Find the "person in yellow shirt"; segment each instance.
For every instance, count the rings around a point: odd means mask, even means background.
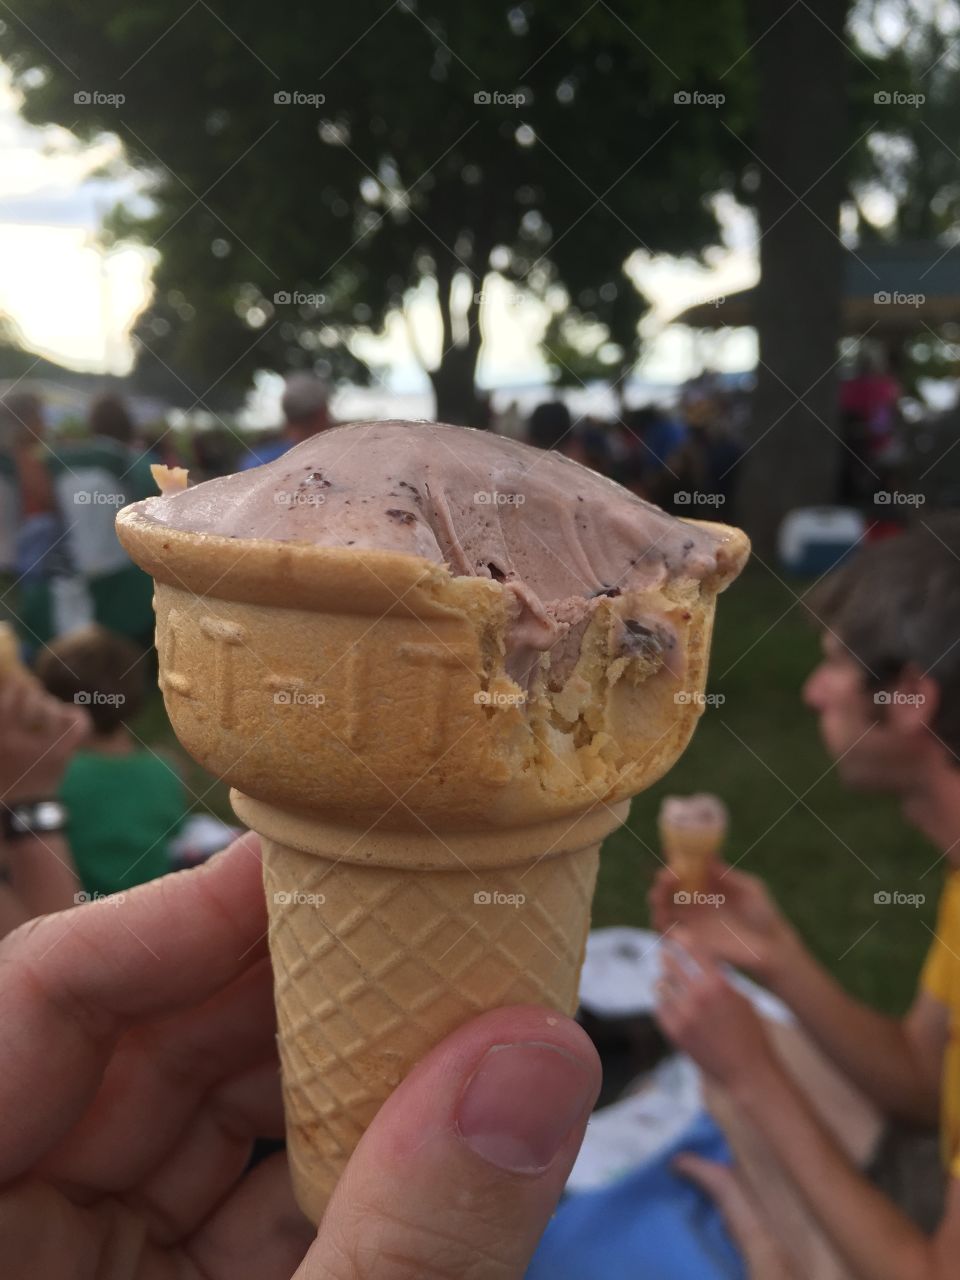
[[[720,865],[708,890],[724,896],[721,906],[677,903],[672,872],[661,872],[651,896],[655,923],[679,949],[668,946],[658,1017],[664,1032],[722,1086],[745,1122],[761,1132],[771,1153],[850,1274],[865,1280],[955,1280],[960,1274],[960,550],[960,515],[932,518],[894,539],[870,545],[829,576],[810,605],[823,630],[823,659],[805,684],[804,699],[818,716],[822,738],[842,780],[855,789],[896,794],[905,820],[924,834],[942,854],[947,872],[935,934],[912,1007],[902,1020],[883,1015],[850,997],[809,951],[759,879]],[[946,1190],[942,1219],[933,1234],[924,1233],[853,1166],[777,1056],[761,1021],[720,970],[724,961],[752,974],[789,1005],[803,1029],[854,1085],[887,1116],[941,1131]],[[897,892],[926,889],[925,864],[911,886],[907,867]],[[699,1182],[720,1186],[725,1171],[699,1169]],[[887,910],[883,891],[877,894],[878,910]]]
[[[949,874],[941,899],[936,928],[936,936],[927,958],[921,977],[921,990],[949,1011],[949,1035],[943,1058],[941,1101],[941,1146],[944,1166],[952,1178],[960,1178],[960,870]]]

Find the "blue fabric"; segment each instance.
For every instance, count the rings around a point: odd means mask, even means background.
[[[696,1186],[671,1171],[670,1164],[679,1152],[691,1152],[725,1164],[731,1163],[731,1154],[723,1134],[705,1112],[665,1155],[635,1170],[611,1186],[595,1191],[574,1193],[562,1203],[546,1231],[526,1275],[526,1280],[745,1280],[746,1273],[717,1208]]]
[[[647,453],[646,462],[653,471],[665,470],[669,458],[686,442],[687,432],[685,425],[665,416],[660,416],[644,429],[641,438]]]
[[[16,569],[19,583],[30,584],[48,579],[54,573],[68,571],[69,559],[65,544],[63,523],[58,515],[51,512],[41,512],[22,518],[16,541]]]
[[[292,447],[292,443],[286,439],[266,442],[251,449],[248,455],[239,462],[238,470],[243,471],[274,461],[285,453]]]

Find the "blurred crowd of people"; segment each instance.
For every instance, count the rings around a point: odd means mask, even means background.
[[[901,405],[905,390],[895,371],[895,360],[874,348],[864,348],[847,378],[840,384],[840,421],[843,446],[838,498],[841,503],[855,506],[873,502],[874,494],[879,490],[896,488],[907,459],[907,449]]]
[[[151,464],[187,466],[194,482],[264,463],[331,424],[326,385],[309,374],[289,378],[282,399],[283,425],[248,445],[240,435],[225,427],[176,433],[163,428],[151,434],[139,429],[123,399],[113,394],[95,397],[80,431],[54,434],[49,427],[42,398],[31,390],[14,390],[0,400],[0,576],[15,581],[17,623],[28,649],[37,649],[51,639],[94,622],[139,644],[149,645],[153,626],[151,581],[127,557],[114,533],[114,519],[120,507],[158,492],[150,471]]]
[[[136,444],[134,424],[121,398],[103,396],[93,401],[82,437],[51,440],[41,398],[31,391],[9,393],[0,404],[0,573],[16,580],[17,612],[25,637],[37,646],[57,635],[96,620],[116,632],[147,644],[152,631],[151,586],[148,579],[131,565],[114,534],[113,522],[119,507],[154,492],[147,453]]]
[[[137,424],[123,399],[110,393],[93,398],[84,423],[53,431],[41,395],[17,386],[0,399],[0,583],[5,614],[16,627],[16,647],[32,672],[8,707],[5,746],[18,742],[8,767],[31,753],[25,743],[44,724],[56,737],[56,748],[41,735],[37,740],[49,753],[49,781],[71,818],[70,849],[48,865],[49,885],[18,896],[18,877],[8,878],[5,916],[9,924],[40,909],[70,905],[75,894],[109,896],[155,877],[225,838],[226,828],[205,832],[180,853],[189,806],[177,763],[138,737],[134,729],[154,678],[152,580],[131,562],[116,537],[114,522],[119,508],[157,492],[150,465],[186,466],[194,482],[267,463],[332,424],[327,384],[311,374],[291,374],[283,388],[280,425],[254,436],[242,436],[226,425],[191,431]],[[573,416],[562,400],[544,401],[524,419],[514,405],[490,420],[490,428],[544,449],[555,449],[615,479],[645,499],[688,514],[691,490],[729,497],[740,449],[743,402],[706,376],[687,386],[672,409],[649,406],[627,410],[615,421]],[[52,710],[55,699],[69,710],[69,725]]]
[[[51,431],[40,395],[16,387],[0,400],[0,578],[6,615],[16,619],[19,648],[50,695],[78,710],[86,726],[82,745],[72,752],[57,786],[74,817],[72,861],[80,891],[107,895],[161,874],[173,864],[189,806],[177,765],[138,740],[132,730],[154,676],[152,582],[127,558],[113,525],[118,508],[156,492],[150,464],[186,465],[194,482],[266,463],[333,424],[327,383],[308,373],[288,377],[281,400],[281,423],[270,431],[243,436],[225,424],[194,430],[138,426],[123,399],[110,393],[93,399],[81,430]],[[706,373],[682,386],[672,403],[625,407],[619,416],[575,415],[560,397],[543,401],[525,415],[515,402],[489,417],[489,429],[583,463],[671,512],[736,522],[736,482],[749,416],[749,391],[715,374]],[[880,364],[865,357],[842,387],[841,407],[848,445],[840,495],[852,503],[865,501],[878,468],[897,466],[901,450],[900,385]],[[210,833],[211,848],[223,831]]]
[[[562,400],[542,402],[525,420],[514,403],[492,419],[492,429],[544,449],[555,449],[616,481],[638,495],[670,511],[689,515],[693,501],[702,509],[698,514],[709,518],[722,505],[724,521],[732,519],[738,463],[743,453],[748,407],[747,393],[727,386],[717,375],[708,373],[685,384],[671,406],[652,404],[627,409],[613,420],[590,414],[576,419]]]
[[[285,381],[278,427],[244,437],[225,424],[192,431],[137,425],[125,401],[112,393],[94,398],[81,429],[51,431],[42,397],[30,389],[15,388],[0,400],[0,571],[5,615],[16,620],[17,645],[47,693],[69,707],[84,731],[68,755],[51,750],[50,766],[63,757],[56,791],[73,816],[69,876],[59,878],[60,890],[106,896],[162,874],[175,862],[189,807],[178,765],[138,739],[133,729],[154,676],[152,581],[128,559],[114,532],[117,509],[156,492],[150,464],[187,466],[193,482],[267,463],[333,423],[327,384],[310,374],[293,374]],[[544,449],[556,450],[614,479],[641,497],[677,513],[734,520],[735,483],[748,413],[748,395],[707,373],[682,387],[673,404],[625,408],[619,417],[574,416],[561,398],[543,401],[525,416],[514,402],[490,418],[489,429]],[[884,396],[864,389],[844,401],[849,411],[873,423],[868,438],[878,437],[875,409]],[[223,830],[207,833],[202,847],[214,847]],[[56,716],[40,716],[63,733]],[[35,705],[37,685],[25,704]]]
[[[287,379],[281,402],[282,421],[278,428],[247,440],[226,425],[187,433],[163,430],[150,437],[136,425],[123,399],[111,394],[94,399],[80,434],[51,434],[39,394],[15,390],[0,400],[0,575],[16,580],[17,615],[27,648],[37,648],[55,637],[94,621],[139,644],[148,644],[152,630],[151,585],[148,578],[132,565],[115,536],[114,521],[118,508],[157,492],[149,470],[152,463],[187,466],[194,482],[273,461],[289,448],[332,425],[327,384],[310,374],[296,374]],[[672,409],[653,405],[625,410],[617,420],[573,416],[562,399],[541,402],[525,420],[513,404],[491,420],[492,429],[545,449],[555,449],[601,472],[667,510],[690,511],[691,494],[698,495],[705,515],[722,504],[729,521],[746,412],[745,396],[725,388],[717,378],[706,375],[686,385]]]
[[[94,621],[140,644],[148,644],[152,628],[151,583],[127,558],[113,532],[117,509],[157,491],[150,475],[150,463],[187,466],[193,483],[270,462],[288,449],[333,424],[327,383],[311,374],[298,372],[287,379],[281,400],[282,420],[270,431],[250,433],[222,421],[198,428],[137,425],[123,399],[113,393],[95,397],[80,431],[51,432],[40,395],[17,386],[0,399],[0,576],[16,580],[16,609],[28,648]],[[708,371],[684,384],[671,400],[630,407],[606,417],[591,413],[575,416],[561,397],[545,400],[526,414],[515,401],[487,414],[489,429],[540,448],[559,450],[671,512],[736,522],[738,466],[748,446],[750,392],[744,385]],[[909,432],[904,409],[907,398],[890,353],[864,345],[840,386],[841,463],[834,502],[876,516],[876,492],[906,487],[911,453],[924,430]]]

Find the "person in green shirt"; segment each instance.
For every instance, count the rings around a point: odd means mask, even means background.
[[[69,841],[84,890],[92,896],[111,896],[170,871],[169,847],[187,815],[186,789],[174,765],[136,740],[127,725],[142,707],[145,691],[145,656],[131,641],[95,623],[62,636],[41,652],[36,672],[48,690],[63,701],[86,707],[94,724],[93,734],[69,762],[59,792],[69,814]]]
[[[59,532],[52,542],[50,559],[30,555],[31,573],[21,575],[17,612],[22,622],[22,634],[27,644],[46,641],[94,621],[141,644],[148,644],[153,629],[152,580],[132,563],[116,537],[114,522],[119,508],[155,493],[148,456],[134,446],[134,425],[121,399],[102,395],[90,407],[88,436],[77,439],[46,440],[41,418],[27,439],[33,450],[45,439],[40,465],[48,492],[42,493]],[[19,489],[25,489],[24,460],[20,459]],[[16,500],[23,509],[31,495],[22,491]],[[0,466],[0,489],[5,480]],[[0,527],[0,550],[4,533]]]

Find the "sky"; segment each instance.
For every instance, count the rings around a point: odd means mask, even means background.
[[[77,369],[124,374],[133,366],[130,326],[150,298],[154,252],[132,244],[105,251],[97,242],[97,228],[113,204],[137,194],[136,175],[125,165],[120,141],[109,136],[88,147],[60,128],[30,126],[18,116],[19,97],[7,69],[0,63],[0,311],[14,319],[26,348]],[[687,305],[747,287],[757,279],[756,231],[752,216],[729,199],[718,206],[725,244],[710,254],[707,268],[664,259],[648,261],[639,252],[629,266],[655,304],[645,323],[650,346],[640,372],[644,380],[674,382],[698,372],[705,357],[717,368],[735,371],[752,367],[756,352],[754,335],[747,329],[700,341],[687,329],[666,322]],[[513,386],[544,381],[546,371],[536,347],[547,318],[545,309],[534,300],[518,302],[507,283],[495,277],[484,285],[486,338],[478,380],[486,387]],[[387,385],[397,392],[423,392],[428,384],[410,348],[403,321],[397,316],[383,338],[362,340],[357,353],[388,369]],[[436,310],[426,294],[413,303],[413,320],[421,346],[427,352],[440,349]]]

